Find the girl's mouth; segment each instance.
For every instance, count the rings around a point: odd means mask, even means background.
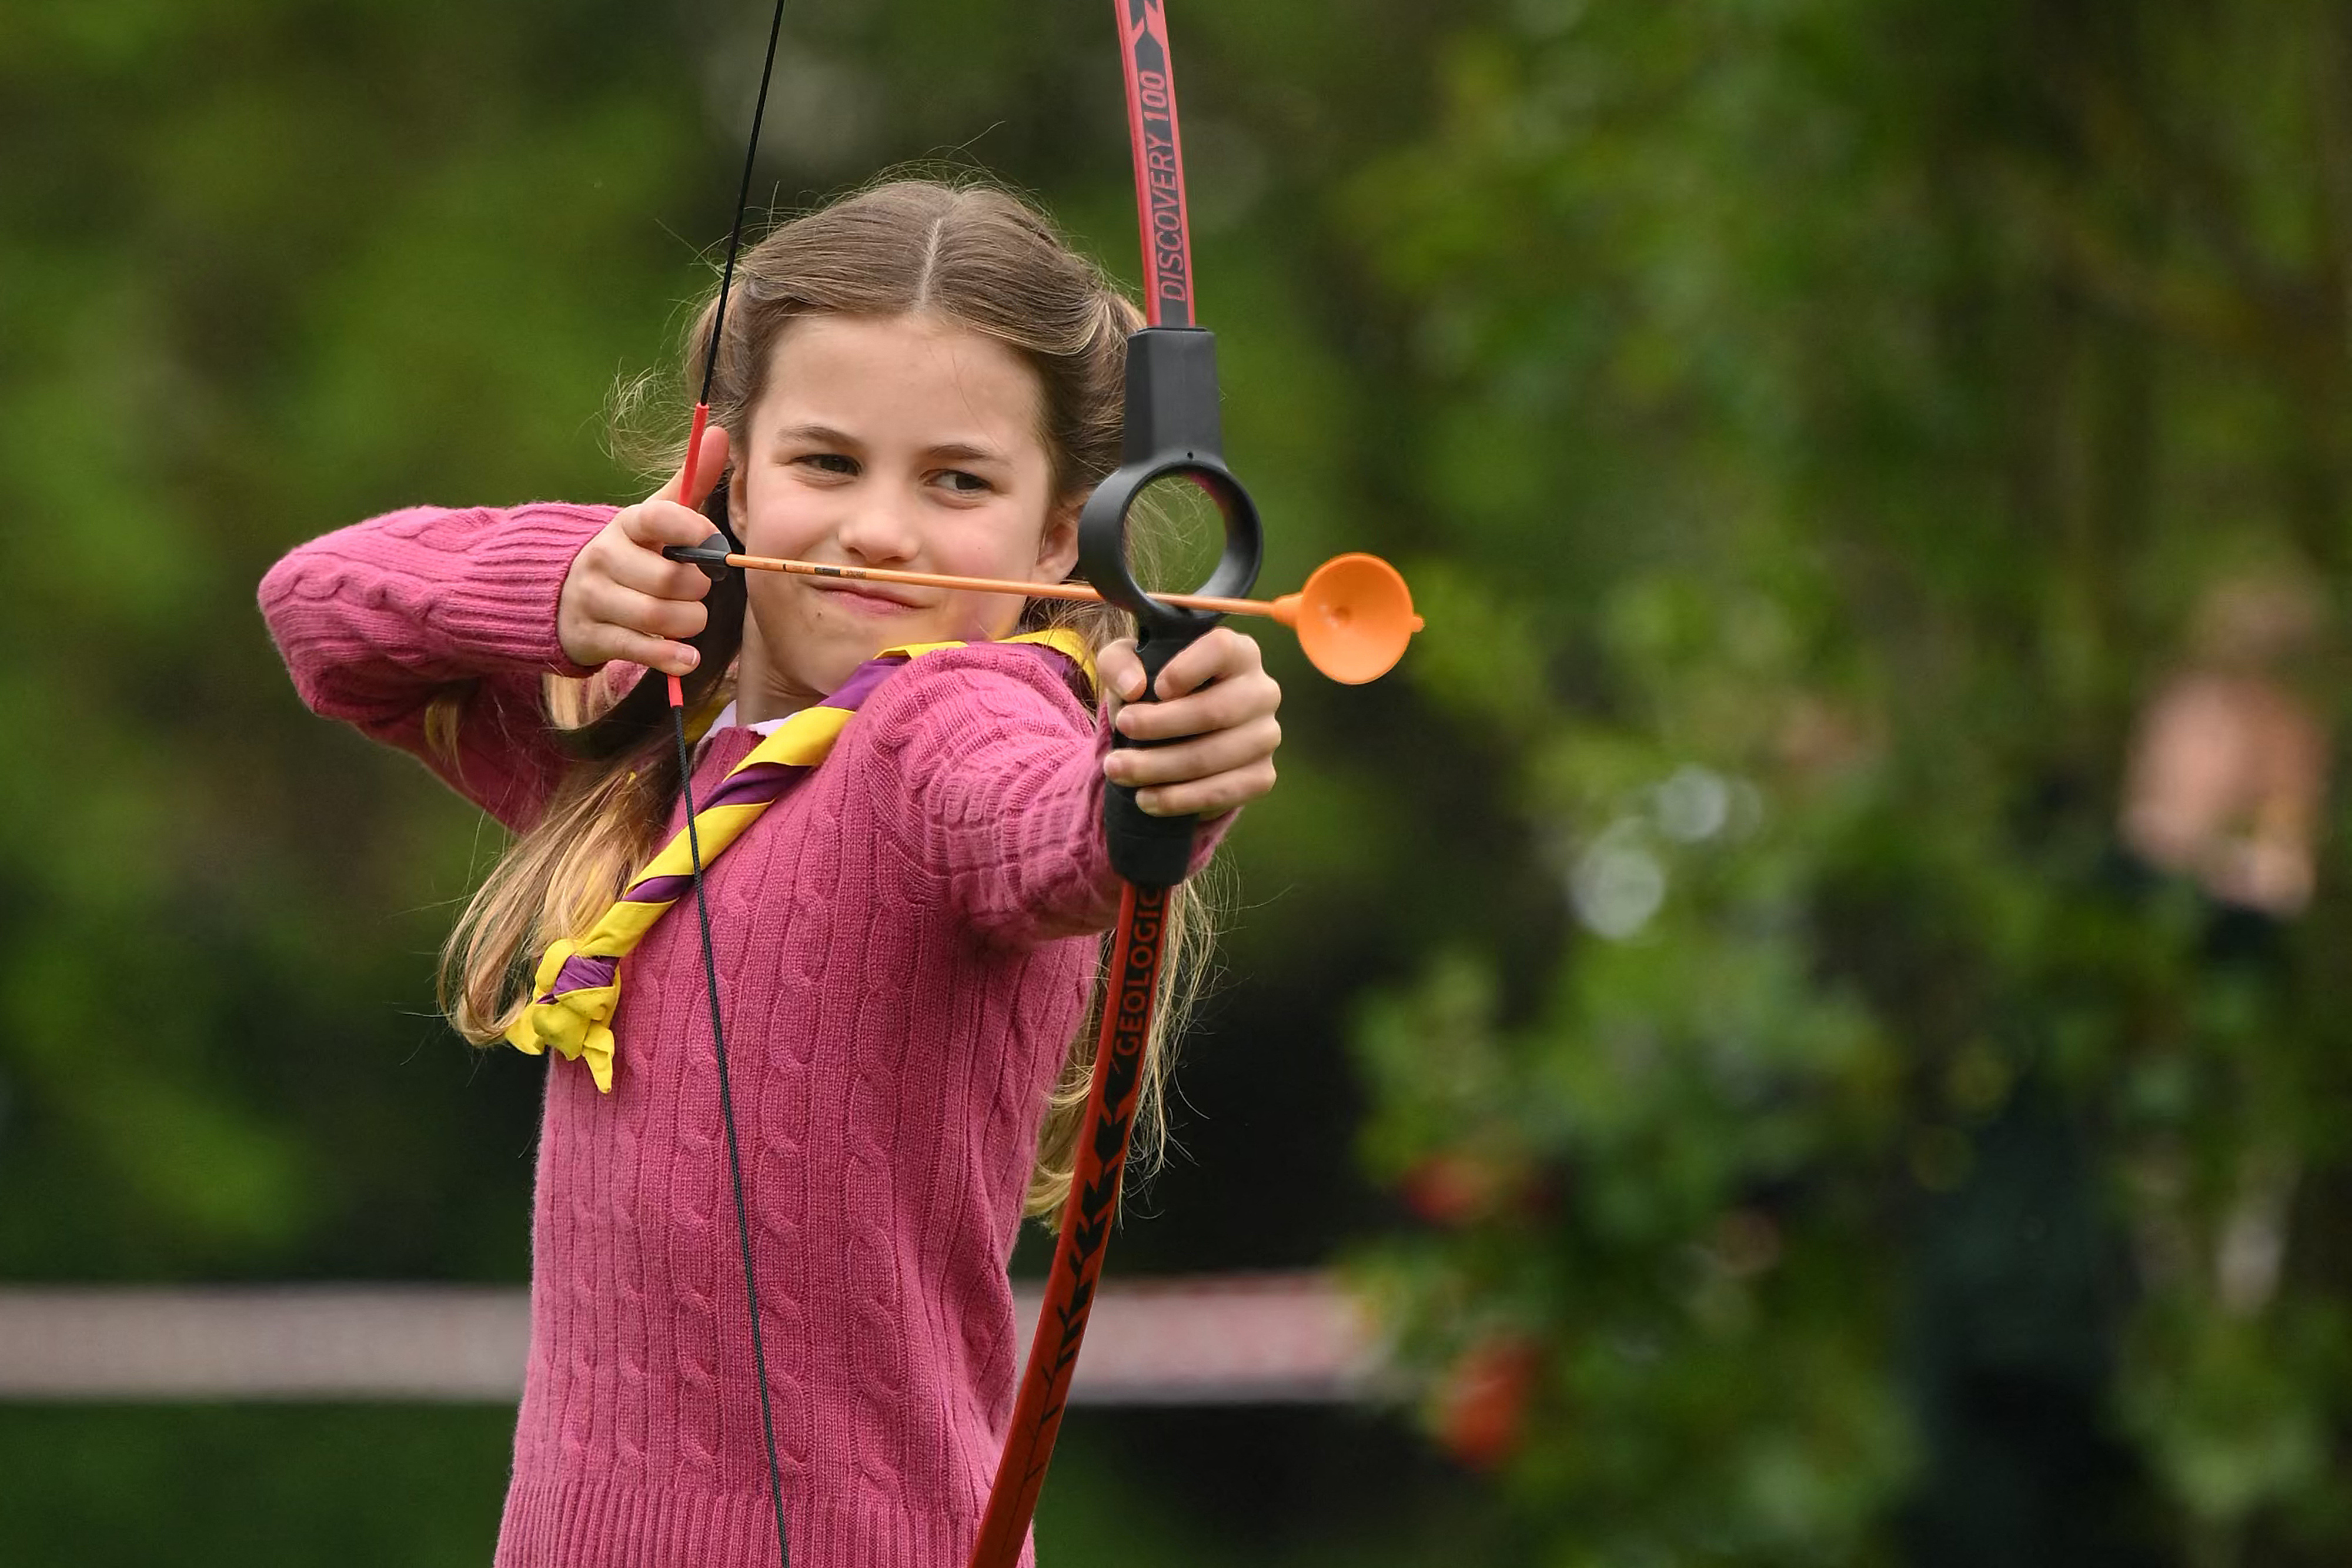
[[[887,616],[911,612],[923,607],[908,600],[899,598],[881,587],[836,580],[811,582],[811,587],[819,592],[834,596],[839,604],[857,613],[873,616]]]

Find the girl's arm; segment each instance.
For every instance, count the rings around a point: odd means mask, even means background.
[[[1109,739],[1064,683],[1065,664],[1036,648],[995,643],[931,653],[883,684],[858,715],[866,742],[856,748],[882,821],[896,823],[910,859],[942,883],[950,905],[985,939],[1015,946],[1107,930],[1116,919],[1121,885],[1105,850],[1100,813]],[[1238,813],[1229,810],[1202,823],[1192,868],[1201,870]]]
[[[548,674],[582,677],[604,669],[623,690],[648,667],[683,675],[698,657],[682,640],[703,630],[709,580],[697,569],[664,559],[663,545],[701,543],[711,528],[698,509],[727,467],[726,433],[713,428],[702,439],[693,496],[687,497],[684,468],[646,501],[624,508],[546,503],[505,509],[408,508],[343,529],[294,550],[263,580],[260,604],[302,698],[313,710],[408,752],[513,831],[537,820],[569,762],[542,722],[541,686]],[[447,731],[430,722],[436,702],[447,698],[457,721]]]
[[[300,696],[312,710],[408,752],[509,828],[520,830],[537,819],[566,761],[544,733],[541,693],[543,675],[591,674],[565,655],[557,632],[558,601],[572,560],[614,516],[612,507],[536,504],[509,509],[411,507],[349,527],[294,549],[262,580],[259,603]],[[427,712],[443,696],[462,697],[448,749],[427,742]]]

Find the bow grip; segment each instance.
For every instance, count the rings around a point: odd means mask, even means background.
[[[1219,614],[1172,606],[1152,598],[1136,582],[1128,565],[1127,531],[1129,515],[1150,485],[1177,477],[1195,485],[1216,503],[1224,523],[1224,549],[1202,593],[1224,597],[1244,597],[1255,584],[1263,549],[1255,506],[1223,461],[1213,336],[1198,328],[1144,328],[1129,337],[1121,465],[1094,489],[1082,510],[1079,528],[1080,571],[1108,601],[1133,614],[1148,685],[1139,701],[1155,700],[1157,678],[1170,659],[1220,622]],[[1138,886],[1171,887],[1181,882],[1190,868],[1196,817],[1154,817],[1141,811],[1131,788],[1110,784],[1104,792],[1105,833],[1114,870]],[[1113,748],[1164,743],[1135,741],[1114,732]]]
[[[1104,826],[1109,858],[1118,875],[1139,886],[1171,888],[1183,881],[1189,872],[1199,819],[1194,815],[1154,816],[1142,810],[1134,787],[1112,783],[1105,786]],[[1199,635],[1152,635],[1147,632],[1139,639],[1137,652],[1145,670],[1146,688],[1137,702],[1157,701],[1156,682],[1168,663]],[[1146,740],[1130,737],[1113,728],[1111,749],[1149,748],[1173,743],[1168,740]]]

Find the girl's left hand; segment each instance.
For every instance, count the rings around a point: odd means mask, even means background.
[[[1276,779],[1272,757],[1280,741],[1278,684],[1264,671],[1258,643],[1228,627],[1217,627],[1171,658],[1156,683],[1156,702],[1132,703],[1145,685],[1142,667],[1130,639],[1104,647],[1097,661],[1109,721],[1129,738],[1172,742],[1157,747],[1114,749],[1105,759],[1106,779],[1138,789],[1138,804],[1153,816],[1218,815],[1267,794]]]

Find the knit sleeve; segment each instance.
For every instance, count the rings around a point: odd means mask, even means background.
[[[517,831],[538,819],[567,761],[544,732],[540,693],[543,675],[591,674],[564,657],[556,632],[556,606],[572,559],[614,515],[612,507],[535,503],[512,508],[409,507],[343,528],[295,549],[268,572],[259,587],[260,608],[300,696],[310,709],[414,755],[457,791]],[[426,713],[442,696],[459,699],[452,746],[427,744]]]
[[[1102,832],[1103,764],[1110,737],[1071,691],[1059,656],[1031,645],[983,644],[925,655],[889,679],[865,704],[855,727],[865,731],[856,751],[876,816],[958,915],[985,940],[1000,946],[1023,946],[1108,929],[1116,921],[1121,883],[1109,863]],[[1192,871],[1204,868],[1237,811],[1205,821],[1196,838]]]

